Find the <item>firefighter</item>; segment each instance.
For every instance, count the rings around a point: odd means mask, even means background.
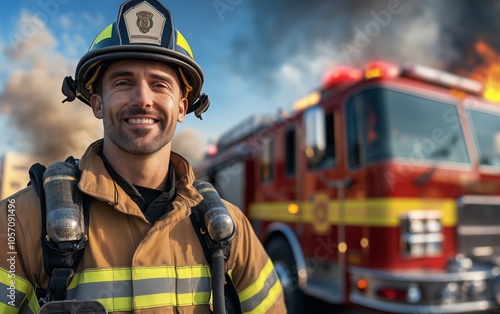
[[[193,112],[198,116],[208,107],[208,98],[201,93],[204,77],[185,38],[173,27],[169,11],[157,0],[130,0],[122,4],[116,21],[99,33],[76,67],[75,79],[68,77],[64,80],[63,91],[69,102],[77,98],[90,106],[96,118],[103,120],[104,137],[89,146],[77,165],[81,173],[77,187],[89,205],[84,234],[85,247],[74,273],[69,272],[64,293],[67,300],[98,300],[108,312],[161,313],[210,313],[212,301],[210,276],[211,270],[203,252],[204,248],[189,216],[204,197],[192,186],[195,179],[191,166],[183,157],[171,151],[171,142],[177,123],[183,121],[188,113]],[[0,202],[0,286],[7,287],[0,296],[0,313],[37,313],[40,300],[53,286],[45,267],[48,253],[42,249],[46,240],[51,246],[55,240],[42,231],[50,225],[42,223],[41,205],[36,189],[32,185]],[[233,205],[223,201],[236,225],[226,266],[237,292],[243,313],[286,313],[282,289],[273,265],[242,212]]]

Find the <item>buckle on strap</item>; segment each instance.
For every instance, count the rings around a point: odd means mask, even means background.
[[[55,268],[52,273],[51,279],[50,280],[48,289],[50,294],[52,294],[54,301],[66,300],[67,294],[67,289],[73,277],[74,273],[73,269],[69,268]]]

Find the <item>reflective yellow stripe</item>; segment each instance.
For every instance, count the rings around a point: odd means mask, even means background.
[[[240,301],[242,302],[249,299],[259,292],[261,291],[268,276],[272,273],[274,268],[272,262],[269,258],[267,262],[265,265],[256,281],[248,287],[241,292],[239,293]]]
[[[95,299],[104,305],[108,311],[125,311],[132,310],[132,272],[130,268],[113,268],[109,269],[88,269],[81,273],[75,274],[68,288],[68,299]]]
[[[133,309],[132,304],[132,272],[130,268],[112,268],[110,269],[88,269],[81,273],[75,274],[68,288],[68,299],[94,299],[100,302],[109,312],[118,311],[129,311]]]
[[[102,303],[108,311],[124,311],[162,306],[189,306],[201,304],[209,304],[211,292],[211,280],[210,269],[206,266],[187,266],[181,267],[167,266],[159,267],[149,267],[102,269],[90,269],[75,275],[68,289],[68,299],[95,299]]]
[[[0,304],[0,313],[5,314],[18,314],[19,312],[19,308],[17,307],[11,306],[7,304],[1,303]],[[37,313],[35,312],[30,312],[33,313]]]
[[[256,281],[240,293],[239,293],[242,309],[244,313],[265,313],[275,302],[282,290],[282,288],[271,260],[269,258]]]
[[[29,281],[13,273],[12,274],[7,270],[3,268],[0,268],[0,286],[2,291],[5,291],[0,296],[0,313],[18,313],[20,306],[26,302],[28,302],[28,310],[32,313],[36,313],[39,309],[39,307],[35,292],[33,287]],[[10,291],[14,291],[14,297],[10,298],[9,299]],[[15,306],[10,305],[15,303]]]
[[[88,51],[92,50],[93,46],[103,40],[112,37],[112,28],[113,24],[110,24],[98,34],[91,45],[91,46]]]
[[[121,297],[117,298],[100,298],[94,299],[97,301],[101,303],[105,307],[108,312],[121,311],[128,311],[132,310],[132,298],[130,297]]]
[[[264,299],[258,306],[253,309],[249,311],[243,311],[243,313],[254,314],[264,313],[268,311],[271,306],[275,303],[278,297],[282,291],[282,287],[279,281],[279,279],[272,287],[269,291],[268,297]]]
[[[380,199],[357,200],[347,200],[344,204],[345,213],[344,222],[346,225],[367,226],[382,226],[395,227],[400,225],[399,216],[412,210],[435,210],[441,212],[442,222],[443,226],[452,226],[456,225],[456,201],[452,199],[431,199],[409,198],[378,198]],[[250,205],[250,218],[268,221],[299,222],[314,223],[313,202],[305,202],[299,203],[299,214],[292,214],[288,212],[288,207],[291,202],[275,202],[271,203],[254,203]],[[332,224],[338,224],[340,220],[339,213],[339,203],[336,201],[328,201],[328,222]]]
[[[133,276],[134,280],[150,279],[155,278],[165,277],[170,278],[174,278],[175,276],[175,267],[171,266],[165,266],[163,267],[138,267],[133,269]]]
[[[157,294],[140,296],[136,296],[134,300],[134,304],[136,309],[142,309],[151,307],[166,306],[176,306],[175,297],[174,293],[159,293]]]
[[[209,277],[211,276],[209,267],[203,266],[185,266],[181,267],[167,266],[160,267],[154,266],[156,267],[137,267],[133,269],[133,276],[134,280],[148,279],[157,278],[176,278],[183,279],[199,277]]]
[[[178,306],[180,307],[185,306],[200,305],[207,304],[211,303],[211,292],[201,292],[197,293],[183,293],[179,294],[173,293],[164,293],[152,294],[141,296],[137,296],[134,298],[135,304],[135,308],[140,309],[161,306]]]
[[[13,307],[9,305],[2,303],[0,303],[0,313],[9,314],[16,314],[20,311],[19,310],[17,307]]]
[[[191,267],[177,267],[177,276],[180,278],[185,278],[204,277],[211,277],[211,273],[209,268],[205,266],[195,266]]]
[[[131,268],[111,268],[109,269],[88,269],[81,273],[75,274],[71,283],[67,290],[75,288],[77,284],[99,282],[105,282],[116,281],[131,280]]]
[[[163,267],[139,267],[133,269],[133,277],[135,281],[153,279],[177,279],[177,284],[171,288],[177,291],[143,295],[135,295],[135,306],[138,308],[145,308],[155,306],[185,306],[203,304],[208,304],[210,299],[210,269],[205,266],[187,266],[181,267],[165,266]],[[192,293],[181,293],[187,290],[192,291]],[[206,279],[199,285],[201,278]],[[195,291],[200,289],[206,291]]]
[[[177,45],[183,48],[190,56],[190,57],[194,59],[194,57],[191,49],[190,46],[187,41],[179,31],[177,29],[176,44]]]

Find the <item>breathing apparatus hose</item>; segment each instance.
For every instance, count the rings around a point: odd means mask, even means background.
[[[203,197],[203,201],[198,207],[201,211],[204,222],[211,241],[210,249],[212,256],[212,276],[213,306],[214,314],[226,314],[225,291],[225,263],[227,258],[224,254],[224,249],[230,248],[230,243],[235,233],[235,226],[234,222],[216,190],[210,183],[204,181],[196,180],[193,184]]]
[[[221,249],[215,249],[212,253],[212,272],[213,306],[214,314],[226,314],[225,299],[224,289],[225,277],[224,266],[225,262],[223,253]]]

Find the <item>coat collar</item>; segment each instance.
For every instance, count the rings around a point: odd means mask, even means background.
[[[115,182],[107,171],[99,154],[102,149],[103,143],[102,139],[91,144],[82,157],[79,163],[79,167],[82,172],[79,187],[82,192],[89,195],[94,198],[106,202],[115,207],[115,209],[131,215],[144,216],[137,205],[119,185]],[[176,176],[176,191],[178,196],[174,202],[180,201],[184,203],[189,210],[201,202],[202,197],[192,185],[195,179],[194,173],[188,161],[172,151],[170,161],[175,170]]]

